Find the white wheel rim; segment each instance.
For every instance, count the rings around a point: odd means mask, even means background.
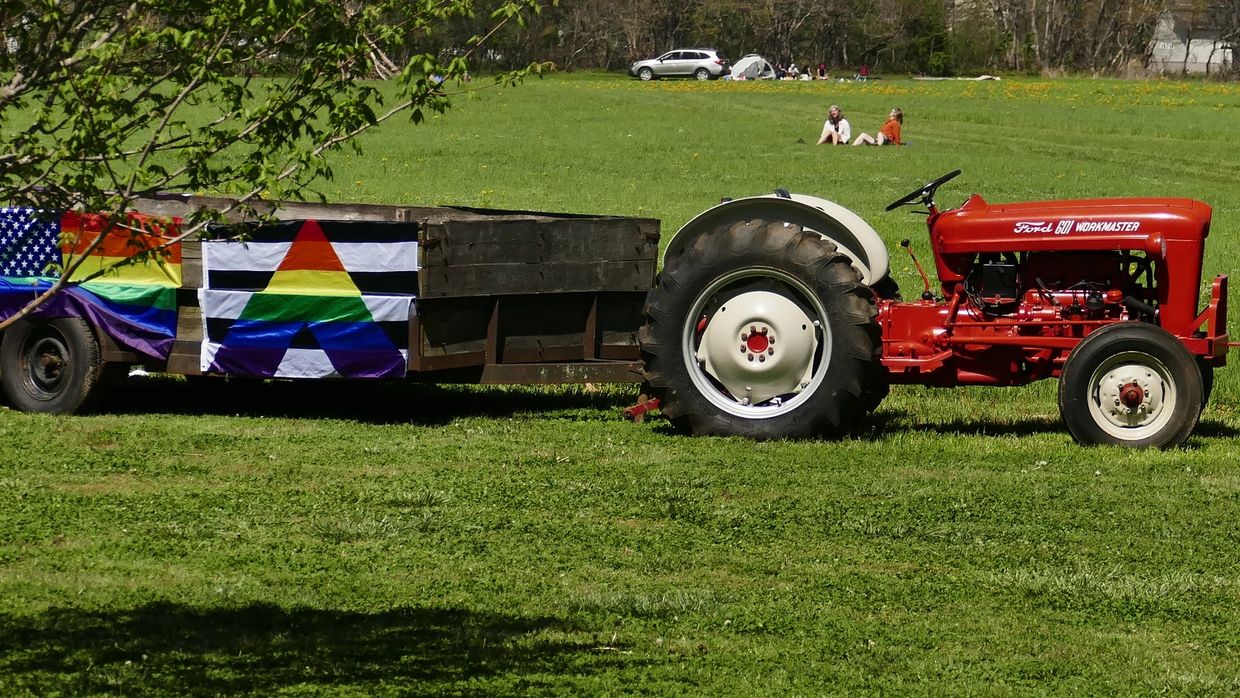
[[[770,268],[749,268],[728,273],[713,281],[697,296],[685,321],[682,336],[682,357],[695,388],[712,404],[728,414],[750,419],[764,419],[784,415],[798,408],[822,384],[831,352],[831,334],[822,302],[805,283],[781,270]],[[698,326],[713,298],[747,282],[770,279],[769,288],[742,291],[722,302],[702,329]],[[799,304],[788,298],[794,293]],[[748,337],[753,332],[763,339]]]
[[[1177,408],[1178,391],[1167,367],[1157,358],[1143,352],[1131,351],[1116,354],[1108,358],[1094,370],[1089,382],[1090,395],[1088,401],[1091,416],[1099,428],[1112,437],[1127,441],[1137,441],[1153,437],[1171,421]]]

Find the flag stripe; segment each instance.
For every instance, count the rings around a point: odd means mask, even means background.
[[[317,220],[317,224],[327,239],[333,242],[365,243],[417,242],[419,225],[415,222],[335,221]],[[216,241],[239,239],[252,243],[289,243],[293,241],[306,221],[302,220],[292,220],[258,226],[241,224],[210,225],[205,233],[205,239]]]
[[[222,241],[208,241],[203,244],[204,264],[210,271],[275,271],[288,254],[292,246],[292,242],[270,243]],[[414,271],[418,270],[417,241],[379,243],[333,242],[332,247],[346,270],[369,272],[393,272]]]
[[[206,274],[207,288],[215,290],[237,290],[260,291],[268,285],[275,271],[257,271],[219,270],[208,267]]]
[[[206,318],[205,323],[207,341],[219,344],[227,343],[231,346],[247,346],[246,339],[252,332],[256,337],[269,329],[273,337],[278,335],[285,338],[284,346],[295,346],[297,337],[303,328],[308,330],[315,339],[315,346],[322,347],[323,337],[336,337],[346,330],[333,330],[325,324],[303,323],[260,323],[222,318]],[[409,338],[407,322],[378,322],[369,324],[375,327],[386,339],[386,344],[402,349],[408,348]],[[267,337],[249,346],[274,346]],[[239,325],[238,335],[230,336],[230,332]],[[334,324],[362,324],[360,323],[330,323]]]
[[[418,239],[419,224],[415,222],[339,221],[319,221],[319,225],[328,239],[334,242],[381,243],[388,243],[406,241],[412,242]]]
[[[347,271],[354,272],[394,272],[415,271],[419,268],[418,259],[418,244],[414,242],[367,243],[333,242],[333,248]]]
[[[207,241],[202,244],[204,265],[210,271],[262,271],[271,272],[275,271],[292,246],[292,242],[280,243],[254,243],[223,241],[219,242]]]
[[[146,285],[121,284],[98,281],[83,282],[80,287],[90,291],[96,295],[116,303],[135,305],[150,306],[175,313],[177,309],[175,288]]]
[[[241,317],[246,306],[255,293],[242,291],[221,291],[202,289],[198,295],[204,316],[223,319],[236,319]],[[374,320],[381,322],[405,322],[412,316],[412,298],[397,296],[362,296],[361,300]]]
[[[306,349],[290,349],[284,355],[273,376],[279,378],[318,378],[338,376],[371,377],[398,377],[405,374],[408,357],[404,351],[398,354],[380,354],[373,352],[360,352],[340,353]],[[381,372],[375,372],[377,366],[381,366]],[[367,373],[367,375],[359,376],[359,372]]]
[[[177,313],[174,305],[176,289],[164,286],[114,286],[106,284],[88,285],[64,288],[33,311],[33,316],[50,318],[81,317],[120,346],[159,359],[167,359],[176,333]],[[0,278],[0,319],[13,314],[40,293],[51,287],[53,279],[27,277],[23,278]]]
[[[204,343],[202,371],[211,373],[269,378],[323,378],[337,376],[356,378],[397,378],[407,374],[408,351],[365,351],[329,352],[311,349],[265,348],[247,347],[238,349],[211,343]]]
[[[353,283],[362,294],[383,294],[416,295],[418,290],[418,271],[390,272],[357,272],[349,271],[348,273]],[[214,290],[261,291],[271,284],[275,271],[222,271],[208,268],[206,275],[208,288]]]
[[[268,293],[325,296],[360,296],[360,291],[345,271],[311,270],[287,270],[282,267],[273,276],[264,292]]]
[[[255,347],[245,347],[238,349],[209,342],[203,343],[201,368],[203,372],[218,373],[229,375],[259,377],[273,377],[287,349],[283,347],[276,349],[263,349]]]
[[[122,294],[118,297],[103,295],[98,287],[89,287],[84,285],[71,290],[86,297],[95,304],[108,309],[113,315],[154,334],[171,337],[175,335],[177,320],[177,311],[175,305],[175,289],[170,287],[146,286],[155,293],[145,298],[129,293]]]
[[[244,320],[263,320],[281,322],[368,322],[374,320],[360,296],[316,296],[288,294],[255,293],[240,318]]]
[[[405,347],[393,343],[389,335],[378,323],[356,322],[330,322],[316,323],[237,320],[232,322],[224,338],[211,337],[212,341],[219,341],[231,347],[251,347],[266,348],[289,347],[297,344],[331,350],[345,351],[354,350],[382,351]],[[308,333],[314,341],[301,340],[294,341],[302,333]]]
[[[92,253],[104,256],[126,258],[162,245],[179,235],[180,218],[172,218],[164,221],[149,215],[135,212],[127,212],[125,224],[109,225],[108,217],[102,214],[83,214],[73,211],[68,211],[63,214],[61,221],[62,236],[66,241],[63,251],[67,254],[82,255],[106,229],[106,234],[103,240]],[[179,243],[169,245],[158,253],[171,264],[181,264],[181,247]]]
[[[285,378],[299,378],[312,377],[317,378],[338,376],[340,374],[326,353],[321,350],[311,349],[291,348],[284,355],[274,373],[274,377]]]
[[[362,299],[375,321],[382,322],[406,322],[413,316],[413,300],[407,297],[391,296],[363,296]]]
[[[99,255],[87,256],[70,277],[71,281],[84,279],[97,272],[103,273],[95,278],[105,281],[139,285],[160,285],[172,287],[180,287],[182,280],[182,269],[181,264],[162,259],[150,259],[123,263],[129,258]]]
[[[356,286],[364,294],[386,294],[416,296],[418,291],[418,271],[398,272],[379,272],[349,271],[349,275]]]

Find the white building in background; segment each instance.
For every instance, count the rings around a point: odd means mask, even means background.
[[[1214,73],[1227,70],[1232,65],[1233,55],[1231,45],[1221,39],[1221,32],[1218,27],[1207,27],[1195,26],[1184,20],[1184,16],[1166,10],[1159,18],[1152,41],[1149,69],[1154,72],[1170,74],[1195,73]]]

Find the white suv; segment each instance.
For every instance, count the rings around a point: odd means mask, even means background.
[[[640,61],[633,64],[629,70],[629,74],[644,81],[673,76],[693,77],[699,80],[718,78],[728,72],[728,61],[716,49],[679,49],[665,53],[657,58]]]

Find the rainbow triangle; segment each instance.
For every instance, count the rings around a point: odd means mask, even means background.
[[[299,229],[288,251],[264,290],[269,293],[296,294],[309,294],[321,296],[360,296],[361,292],[351,278],[317,221],[308,220]]]

